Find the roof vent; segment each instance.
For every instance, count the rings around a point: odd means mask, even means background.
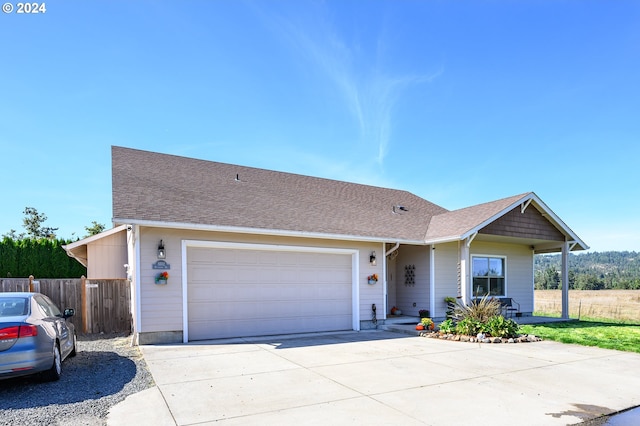
[[[396,205],[392,207],[392,209],[393,213],[398,214],[401,212],[406,212],[409,210],[404,206],[400,205]]]

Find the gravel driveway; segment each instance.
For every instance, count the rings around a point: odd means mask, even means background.
[[[35,378],[20,378],[0,381],[0,425],[105,425],[109,409],[130,395],[153,386],[153,381],[138,347],[130,347],[130,337],[119,335],[93,335],[89,336],[78,336],[78,356],[64,360],[61,380],[56,382],[42,383]]]

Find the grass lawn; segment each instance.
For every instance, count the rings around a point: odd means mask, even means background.
[[[521,326],[521,333],[526,334],[532,334],[550,340],[566,343],[570,343],[588,346],[596,346],[601,348],[610,349],[640,353],[640,325],[628,323],[614,322],[609,320],[589,319],[583,319],[578,321],[532,325],[525,325]]]

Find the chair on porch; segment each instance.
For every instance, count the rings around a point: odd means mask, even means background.
[[[516,318],[521,316],[520,308],[520,304],[512,298],[508,297],[502,297],[497,299],[500,301],[502,313],[504,317],[509,318],[513,318],[515,313]]]

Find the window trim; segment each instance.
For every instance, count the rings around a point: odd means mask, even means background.
[[[487,296],[492,297],[506,297],[508,293],[507,289],[508,285],[507,268],[507,255],[485,254],[477,253],[471,255],[471,275],[470,273],[471,294],[473,298],[483,297],[486,295],[476,295],[473,287],[474,273],[474,258],[501,259],[503,263],[502,267],[503,269],[503,276],[494,276],[492,277],[503,278],[504,280],[504,290],[503,294],[499,295],[495,295],[487,294]],[[490,289],[488,285],[488,290],[490,294]]]

